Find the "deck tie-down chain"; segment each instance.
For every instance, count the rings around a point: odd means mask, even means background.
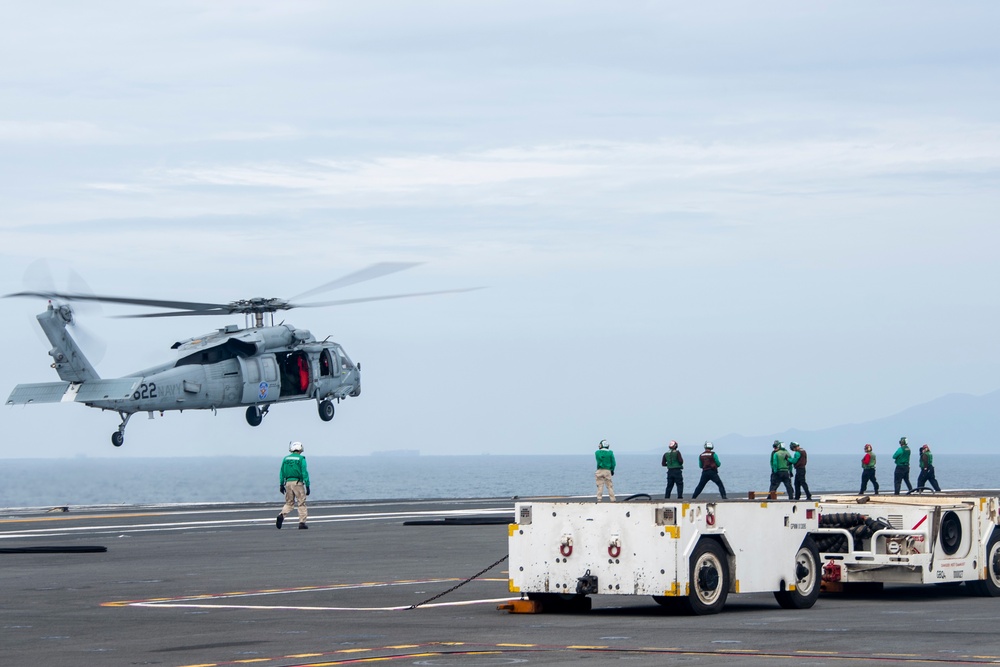
[[[424,601],[410,606],[406,610],[411,610],[431,602],[448,594],[484,574],[506,560],[509,556],[504,554],[504,556],[479,572],[450,588]]]

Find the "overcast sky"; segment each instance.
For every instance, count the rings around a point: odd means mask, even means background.
[[[418,268],[338,291],[333,298],[482,286],[479,292],[290,312],[287,321],[340,342],[363,367],[363,395],[340,404],[334,421],[321,423],[311,401],[276,406],[256,430],[245,424],[242,409],[132,419],[121,451],[110,447],[118,416],[74,405],[2,407],[0,456],[156,456],[234,453],[280,455],[290,439],[302,440],[312,455],[417,448],[423,453],[588,453],[602,437],[622,451],[656,448],[672,438],[689,445],[735,432],[750,435],[867,421],[952,392],[982,394],[999,388],[1000,187],[1000,4],[988,2],[188,2],[11,3],[0,26],[0,294],[21,290],[35,260],[47,257],[61,288],[71,268],[97,293],[201,301],[293,295],[380,260],[423,262]],[[97,367],[103,376],[124,375],[171,358],[170,344],[242,319],[114,320],[129,310],[109,306],[79,318],[108,348]],[[44,302],[4,300],[2,397],[18,383],[58,380],[32,318]]]

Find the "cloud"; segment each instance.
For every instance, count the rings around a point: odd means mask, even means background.
[[[83,121],[26,121],[0,120],[0,142],[15,143],[61,143],[88,144],[113,142],[119,139],[116,134],[101,128],[95,124]]]
[[[588,141],[497,148],[474,152],[397,155],[347,160],[324,156],[310,159],[204,163],[148,169],[132,182],[91,184],[92,188],[149,191],[200,188],[231,189],[234,196],[268,198],[268,191],[290,191],[302,196],[345,197],[351,202],[404,195],[407,202],[437,203],[439,197],[452,198],[464,192],[502,191],[510,204],[536,200],[538,186],[551,195],[586,198],[597,190],[604,192],[633,188],[646,188],[636,200],[614,202],[616,207],[663,203],[663,187],[690,203],[704,203],[705,192],[765,196],[839,191],[846,187],[861,190],[872,189],[867,180],[875,176],[900,179],[920,178],[944,189],[975,187],[975,180],[955,183],[941,176],[951,173],[988,174],[1000,171],[1000,127],[989,125],[948,127],[930,134],[919,124],[871,127],[842,138],[789,138],[709,140],[679,137],[640,142]]]

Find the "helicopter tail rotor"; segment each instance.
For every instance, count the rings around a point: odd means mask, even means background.
[[[94,294],[83,278],[71,268],[65,270],[66,274],[61,282],[65,282],[68,288],[67,292],[58,292],[56,276],[48,260],[42,258],[31,263],[25,271],[22,281],[25,291],[21,294],[39,296],[52,302],[59,315],[72,330],[73,335],[81,349],[93,363],[98,363],[103,359],[107,346],[103,339],[79,322],[77,314],[97,315],[101,314],[102,308],[97,300],[69,299],[64,298],[64,294],[74,294],[83,297]],[[42,331],[33,324],[32,329],[41,338],[47,342]],[[76,307],[71,306],[70,301],[76,301],[80,304]]]

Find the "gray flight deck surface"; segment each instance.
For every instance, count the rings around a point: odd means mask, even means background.
[[[595,595],[593,611],[579,614],[511,614],[496,607],[508,597],[506,562],[427,605],[406,609],[445,591],[507,555],[507,525],[404,525],[404,521],[462,516],[513,517],[512,499],[312,502],[308,530],[297,530],[294,513],[279,532],[273,524],[278,505],[163,506],[70,508],[69,512],[0,509],[0,548],[106,545],[106,553],[0,553],[0,663],[3,667],[82,665],[339,665],[368,663],[487,666],[626,662],[630,665],[794,665],[950,663],[987,664],[1000,662],[999,599],[971,597],[964,587],[891,587],[867,597],[822,596],[814,608],[803,611],[781,610],[770,594],[731,595],[722,614],[693,618],[662,608],[648,598]]]

